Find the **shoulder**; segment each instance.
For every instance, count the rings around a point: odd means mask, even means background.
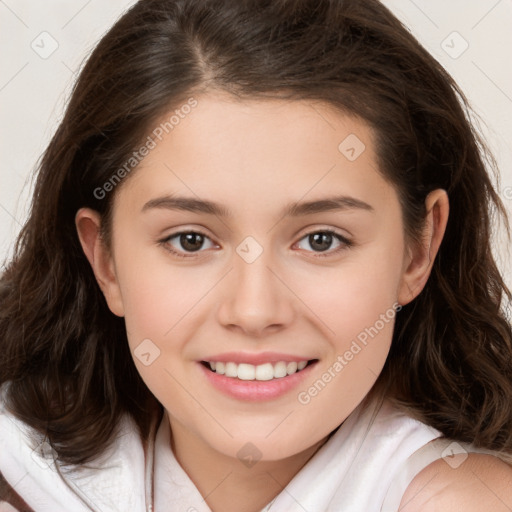
[[[512,466],[494,456],[480,453],[469,453],[465,459],[456,464],[450,464],[441,458],[433,462],[423,469],[413,480],[404,493],[399,509],[407,507],[408,512],[436,512],[440,510],[447,512],[453,511],[478,512],[482,510],[493,510],[493,512],[510,512],[512,508]]]

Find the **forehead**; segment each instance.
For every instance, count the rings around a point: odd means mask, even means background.
[[[167,113],[161,118],[159,126],[167,129],[162,142],[174,140],[176,148],[193,151],[196,159],[206,157],[213,163],[236,154],[242,163],[249,164],[250,159],[266,162],[271,161],[277,164],[291,160],[306,158],[306,163],[312,160],[316,164],[321,153],[338,158],[340,151],[349,161],[353,161],[365,150],[373,151],[373,133],[369,126],[361,120],[338,111],[334,107],[320,101],[265,99],[242,100],[224,93],[210,93],[197,98],[197,106],[179,119]],[[161,153],[158,149],[151,153],[155,159]],[[338,147],[348,137],[350,138],[343,148]],[[168,119],[173,119],[176,124],[169,126]],[[347,152],[352,146],[356,153]],[[157,145],[163,148],[158,140]]]
[[[195,97],[197,103],[194,108],[181,111],[179,106],[162,116],[149,136],[153,138],[155,146],[143,160],[125,185],[122,195],[128,194],[134,202],[147,201],[165,193],[178,193],[223,203],[226,211],[236,214],[240,206],[246,211],[256,211],[279,202],[291,203],[301,198],[312,199],[316,196],[334,193],[352,196],[366,202],[370,199],[386,200],[382,193],[390,193],[389,187],[378,170],[372,129],[361,120],[341,113],[325,103],[308,101],[262,100],[241,100],[225,94],[207,94]]]

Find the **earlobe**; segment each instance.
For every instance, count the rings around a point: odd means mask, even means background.
[[[101,218],[98,212],[89,208],[83,208],[77,211],[75,218],[75,223],[78,235],[83,251],[89,262],[99,286],[103,293],[110,309],[114,314],[121,317],[125,315],[119,285],[117,279],[113,258],[109,250],[105,245],[100,233],[101,223]]]
[[[425,201],[426,212],[425,227],[421,243],[409,249],[401,284],[397,300],[400,304],[404,305],[410,302],[417,297],[424,287],[429,277],[437,254],[444,236],[449,214],[449,201],[446,191],[442,189],[437,189],[429,193]]]

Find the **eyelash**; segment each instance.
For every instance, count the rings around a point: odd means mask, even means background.
[[[342,235],[331,229],[324,229],[320,230],[314,231],[305,234],[298,242],[314,234],[319,234],[319,233],[332,235],[343,245],[332,251],[318,252],[310,251],[306,251],[315,253],[315,258],[321,258],[330,257],[350,248],[354,246],[353,242]],[[173,234],[159,241],[159,243],[168,251],[177,257],[186,258],[196,257],[196,253],[203,252],[201,250],[190,253],[184,253],[174,250],[169,244],[170,240],[184,234],[197,234],[209,239],[210,237],[200,231],[182,231]]]

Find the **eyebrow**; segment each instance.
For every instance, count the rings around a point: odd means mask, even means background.
[[[375,213],[374,207],[363,201],[349,196],[332,196],[312,201],[302,202],[294,202],[286,206],[282,213],[281,217],[290,216],[295,217],[333,211],[360,210]],[[234,215],[222,205],[211,201],[198,199],[190,197],[176,196],[163,196],[151,200],[144,204],[142,212],[152,209],[161,209],[178,210],[209,214],[226,218],[230,218]]]

